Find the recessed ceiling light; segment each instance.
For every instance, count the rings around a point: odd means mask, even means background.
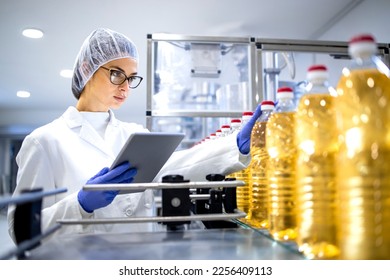
[[[22,32],[22,34],[26,37],[31,38],[38,39],[43,37],[43,32],[41,30],[33,28],[27,28],[29,29],[24,29]]]
[[[60,71],[60,75],[65,78],[71,78],[73,75],[73,70],[67,69],[62,70]]]
[[[31,92],[25,91],[17,91],[16,95],[21,98],[29,98],[31,94],[29,93]]]

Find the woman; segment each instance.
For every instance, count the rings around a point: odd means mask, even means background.
[[[110,171],[106,166],[110,166],[129,136],[135,132],[149,131],[139,124],[122,122],[116,119],[112,109],[116,109],[123,105],[127,98],[130,90],[136,88],[143,79],[137,75],[138,61],[138,53],[135,45],[124,35],[108,29],[101,28],[92,32],[84,41],[76,60],[72,82],[72,91],[78,101],[75,107],[69,107],[61,117],[46,125],[37,129],[26,137],[17,158],[18,172],[15,194],[38,187],[43,187],[45,191],[65,187],[67,192],[44,198],[42,208],[42,232],[54,225],[58,219],[78,219],[117,218],[133,216],[154,216],[154,199],[151,189],[138,193],[117,195],[116,191],[83,191],[82,186],[86,184],[131,183],[137,171],[127,162]],[[228,174],[246,167],[250,160],[249,151],[250,132],[259,113],[258,109],[253,120],[242,132],[212,143],[208,142],[187,150],[175,152],[157,176],[156,181],[166,174],[179,174],[192,181],[205,180],[205,176],[210,173]],[[153,231],[154,224],[149,223],[62,226],[58,233],[115,232]],[[10,207],[8,215],[10,236],[15,240],[13,229],[13,218],[14,208]]]

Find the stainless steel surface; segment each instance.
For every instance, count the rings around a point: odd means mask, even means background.
[[[250,43],[251,41],[251,37],[232,37],[226,36],[228,37],[220,36],[196,36],[180,34],[157,33],[152,34],[148,35],[148,39],[150,39],[153,41],[176,41],[188,42],[211,43],[218,43],[222,42],[231,43],[243,43],[241,44]]]
[[[303,256],[285,244],[277,243],[259,232],[251,229],[240,228],[234,229],[187,230],[172,232],[154,232],[111,234],[64,235],[48,241],[29,253],[29,259],[44,260],[55,259],[78,260],[86,259],[97,260],[181,260],[246,260],[253,259],[284,260],[303,260]]]
[[[60,229],[61,225],[60,224],[56,224],[43,233],[32,238],[24,241],[20,243],[15,247],[7,252],[3,253],[0,253],[0,260],[13,259],[11,258],[23,256],[25,252],[32,248],[34,248],[38,245],[40,244],[41,240],[49,236],[59,229]]]
[[[212,188],[244,186],[246,183],[243,181],[238,180],[234,181],[224,181],[202,182],[175,183],[145,183],[123,184],[96,184],[84,185],[83,188],[85,190],[109,190],[132,191],[143,191],[147,189],[167,189],[190,188]]]
[[[69,219],[57,220],[58,223],[66,225],[89,224],[95,224],[130,223],[134,223],[157,222],[165,222],[188,221],[210,221],[227,220],[243,218],[246,216],[246,213],[242,212],[226,214],[228,213],[220,214],[203,214],[187,216],[167,216],[145,217],[123,218],[97,219]]]
[[[332,41],[310,40],[298,40],[276,39],[260,38],[256,38],[255,40],[257,47],[264,50],[287,51],[309,52],[318,53],[333,53],[348,54],[348,42],[344,41]],[[385,43],[378,43],[378,54],[382,55],[388,52],[389,44]]]

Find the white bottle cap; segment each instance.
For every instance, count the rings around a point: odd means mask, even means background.
[[[234,128],[239,128],[241,125],[241,120],[239,119],[232,119],[230,123],[231,127],[231,128],[236,129]]]
[[[223,133],[227,134],[225,133],[230,132],[230,125],[222,125],[221,128],[222,133]]]
[[[254,113],[251,111],[245,111],[247,112],[243,112],[242,116],[242,120],[243,122],[248,120],[252,117]]]
[[[261,104],[261,109],[262,111],[267,110],[273,110],[275,106],[273,101],[265,100],[267,101],[262,101]]]
[[[280,99],[292,99],[294,98],[293,89],[289,87],[282,87],[278,89],[277,94],[277,98]]]
[[[361,35],[354,36],[349,42],[349,46],[348,50],[351,57],[355,58],[359,57],[362,58],[366,58],[370,57],[376,53],[377,49],[376,41],[375,41],[374,37],[370,34],[359,34]]]
[[[314,83],[317,82],[323,82],[329,79],[329,74],[326,66],[324,65],[319,64],[317,65],[313,65],[310,67],[309,68],[307,72],[307,80]]]

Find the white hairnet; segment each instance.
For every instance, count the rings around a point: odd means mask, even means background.
[[[86,84],[99,67],[113,60],[123,58],[132,58],[138,61],[138,52],[134,43],[124,35],[106,28],[98,28],[87,37],[82,45],[75,62],[72,83],[72,91],[75,97],[79,99],[81,92]]]

